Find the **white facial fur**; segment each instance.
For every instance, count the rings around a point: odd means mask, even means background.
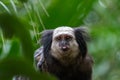
[[[77,56],[79,52],[78,44],[77,44],[74,32],[74,29],[66,26],[62,26],[64,27],[59,27],[54,30],[53,35],[51,49],[51,55],[58,59],[61,59],[66,57],[67,58],[73,58]],[[55,38],[61,35],[68,35],[72,37],[72,40],[70,42],[69,50],[66,52],[61,51],[60,46],[59,48],[59,44],[58,40],[57,42]]]

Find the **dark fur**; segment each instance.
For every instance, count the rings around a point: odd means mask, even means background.
[[[77,43],[78,43],[80,51],[81,52],[80,55],[75,58],[74,61],[71,62],[66,65],[59,62],[59,60],[55,59],[51,54],[50,52],[52,40],[53,31],[52,30],[48,31],[46,31],[44,32],[41,40],[41,44],[43,45],[43,51],[45,58],[45,60],[40,68],[41,68],[42,71],[45,71],[50,73],[54,75],[60,80],[92,80],[92,67],[93,61],[91,57],[87,54],[87,45],[85,39],[84,30],[83,30],[80,28],[75,28],[74,31]]]
[[[53,30],[47,30],[45,31],[44,31],[42,36],[41,43],[43,46],[43,53],[45,53],[44,56],[46,59],[48,55],[51,47],[52,40]]]

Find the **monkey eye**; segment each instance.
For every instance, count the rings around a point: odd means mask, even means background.
[[[60,36],[58,37],[56,37],[57,42],[58,41],[62,39],[62,37]]]
[[[72,40],[72,37],[70,36],[66,36],[65,39],[68,40]]]

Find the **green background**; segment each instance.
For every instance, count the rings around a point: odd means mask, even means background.
[[[88,43],[88,48],[89,54],[93,56],[94,60],[93,75],[93,80],[119,80],[120,78],[120,36],[120,5],[120,1],[118,0],[1,0],[0,3],[0,80],[12,80],[13,76],[16,75],[24,75],[30,77],[30,79],[35,80],[55,80],[55,78],[51,75],[46,74],[44,73],[40,73],[36,71],[33,63],[33,56],[34,52],[39,46],[39,40],[41,31],[48,29],[53,29],[60,26],[65,26],[78,27],[82,25],[84,25],[89,28],[91,40]]]

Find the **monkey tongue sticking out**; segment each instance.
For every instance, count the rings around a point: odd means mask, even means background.
[[[69,50],[68,46],[62,46],[61,48],[62,52],[63,50],[64,52]]]

